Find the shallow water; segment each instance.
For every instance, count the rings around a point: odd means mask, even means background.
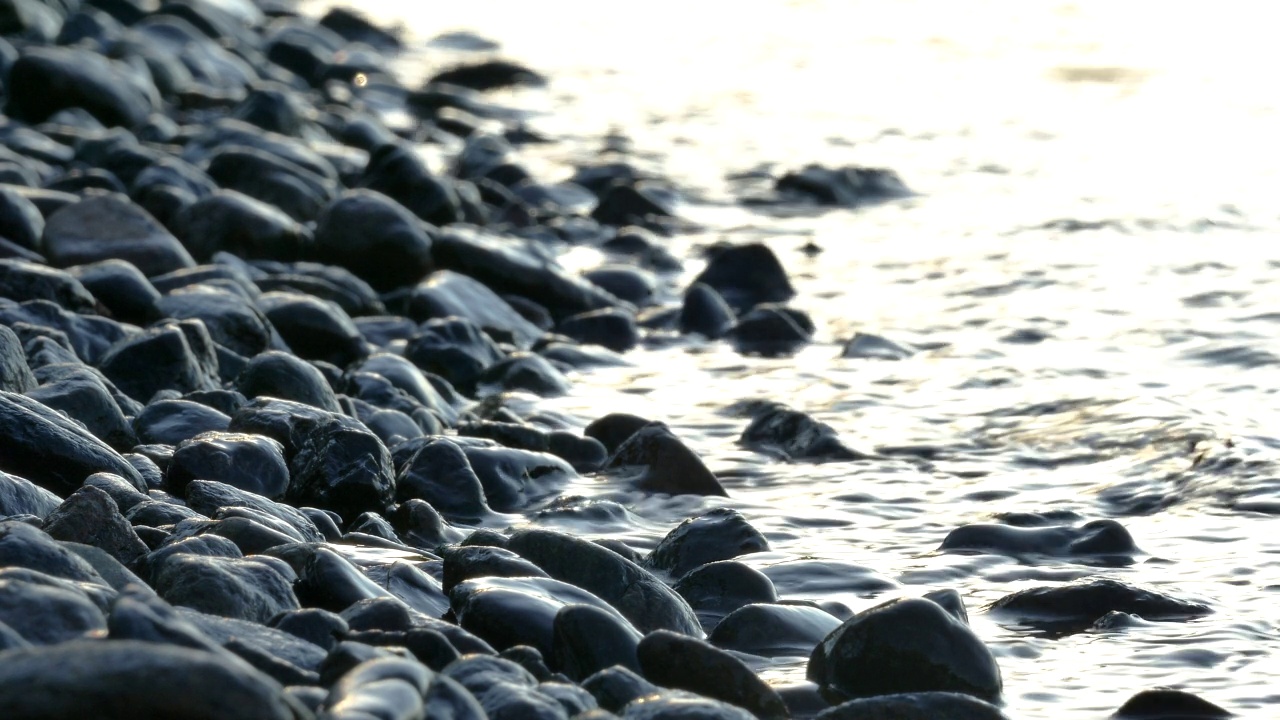
[[[737,508],[767,535],[774,551],[742,559],[773,571],[781,596],[842,600],[856,611],[896,595],[953,587],[964,595],[974,627],[1000,659],[1009,715],[1020,719],[1105,717],[1138,689],[1174,685],[1249,717],[1269,717],[1268,704],[1280,703],[1280,641],[1274,608],[1280,584],[1280,540],[1269,534],[1280,511],[1280,411],[1272,399],[1280,383],[1280,288],[1271,282],[1280,265],[1274,192],[1279,164],[1273,138],[1280,92],[1268,73],[1280,59],[1263,4],[1054,3],[833,0],[741,3],[732,17],[710,11],[721,4],[655,0],[624,12],[585,2],[492,0],[423,6],[371,0],[360,7],[381,20],[401,20],[419,48],[440,32],[469,29],[503,44],[503,53],[550,75],[550,88],[494,96],[530,112],[530,125],[559,142],[521,151],[535,177],[556,181],[596,155],[609,135],[628,138],[632,162],[673,180],[683,195],[679,213],[708,229],[674,241],[681,258],[716,240],[766,240],[778,253],[819,329],[817,341],[791,359],[742,358],[724,344],[659,339],[627,355],[633,366],[579,374],[573,395],[536,406],[571,414],[580,425],[611,411],[629,411],[666,422],[704,458],[732,495],[729,501],[647,496],[589,477],[567,493],[620,502],[631,512],[600,524],[558,515],[539,522],[622,539],[647,550],[677,521],[719,503]],[[999,622],[982,609],[1010,591],[1092,575],[1143,583],[1212,605],[1211,617],[1056,637]],[[1092,567],[1068,560],[937,553],[949,530],[1006,512],[1051,510],[1121,520],[1145,552],[1129,567]],[[786,170],[813,162],[891,167],[918,195],[868,208],[778,217],[737,206],[727,175],[767,165]],[[779,399],[836,427],[847,442],[891,459],[829,464],[781,463],[735,444],[747,421],[726,412],[735,400]],[[930,348],[902,362],[839,359],[841,344],[859,330]],[[458,59],[436,48],[409,53],[394,69],[410,82]],[[780,682],[803,679],[803,658],[770,664],[765,677]],[[695,258],[671,281],[672,300],[700,268]],[[565,263],[587,268],[600,260],[591,251],[575,251]]]

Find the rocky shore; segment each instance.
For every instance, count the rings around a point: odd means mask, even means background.
[[[0,13],[4,117],[0,126],[0,718],[412,719],[417,718],[806,718],[843,719],[1004,718],[1001,670],[955,591],[898,596],[856,614],[840,603],[781,598],[770,576],[734,559],[770,545],[740,512],[722,507],[681,522],[647,553],[611,539],[593,541],[526,522],[545,508],[582,508],[562,492],[576,478],[600,474],[652,493],[729,496],[719,478],[662,420],[602,410],[585,428],[510,399],[571,393],[575,374],[618,363],[641,342],[695,333],[751,355],[788,355],[815,335],[780,259],[764,244],[713,246],[693,280],[673,288],[684,263],[667,240],[687,227],[672,205],[669,184],[611,156],[564,179],[535,177],[521,162],[521,145],[548,142],[484,94],[498,88],[549,81],[532,68],[486,57],[445,69],[420,88],[405,88],[385,70],[404,40],[349,10],[309,18],[274,0],[8,0]],[[1190,619],[1213,611],[1204,604],[1103,578],[1013,593],[988,609],[1049,632],[1068,633],[1114,623]],[[956,528],[940,551],[1087,558],[1102,564],[1140,552],[1119,522],[1045,515]],[[828,425],[777,402],[740,406],[743,447],[790,462],[877,462],[876,453],[851,447]],[[856,204],[906,194],[904,183],[884,169],[807,167],[769,179],[741,199],[745,205]],[[1185,692],[1139,691],[1114,718],[1223,718],[1225,711]],[[807,657],[807,682],[772,686],[757,674],[768,657]],[[905,358],[913,348],[861,334],[846,346],[845,358]],[[579,275],[555,260],[572,246],[595,247],[609,262]],[[459,34],[451,44],[487,48],[481,38]]]

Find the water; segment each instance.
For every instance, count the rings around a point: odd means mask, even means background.
[[[1264,4],[1059,3],[829,0],[737,3],[731,16],[719,4],[657,0],[625,9],[569,0],[411,4],[369,0],[361,8],[383,21],[403,21],[418,49],[398,61],[394,70],[410,84],[457,59],[424,43],[441,32],[471,28],[553,79],[549,89],[496,95],[496,100],[531,111],[530,124],[559,142],[522,152],[534,176],[554,181],[595,156],[610,134],[630,139],[631,161],[671,179],[682,190],[681,214],[708,229],[675,241],[682,258],[716,239],[768,241],[781,258],[819,329],[817,341],[791,359],[743,358],[721,343],[657,343],[628,355],[634,366],[576,375],[573,395],[537,405],[586,421],[615,410],[665,420],[723,480],[731,500],[648,497],[591,477],[567,492],[621,502],[633,517],[606,527],[569,523],[574,532],[614,536],[648,549],[677,521],[719,503],[737,508],[768,536],[774,551],[742,559],[759,567],[809,562],[778,590],[785,597],[838,598],[856,611],[890,597],[950,587],[963,593],[976,631],[997,654],[1004,676],[1008,714],[1021,719],[1105,717],[1137,690],[1168,685],[1195,692],[1246,717],[1268,717],[1280,671],[1276,617],[1280,543],[1270,533],[1280,512],[1280,403],[1279,287],[1274,136],[1280,92],[1270,76],[1279,54]],[[1014,590],[1092,575],[1142,583],[1211,604],[1210,617],[1054,638],[992,618],[983,607]],[[1059,559],[1030,560],[935,552],[948,530],[1005,512],[1051,510],[1120,519],[1145,552],[1130,567],[1098,568]],[[791,169],[813,162],[891,167],[918,195],[875,207],[779,218],[737,206],[728,174],[765,166]],[[747,420],[725,414],[733,401],[778,398],[833,425],[850,445],[894,454],[895,460],[828,464],[780,464],[735,444]],[[838,359],[841,344],[859,330],[933,348],[901,363]],[[764,676],[779,683],[802,679],[805,661],[796,657],[767,666]],[[574,251],[564,262],[584,269],[600,261],[591,251]],[[672,282],[670,300],[700,268],[696,258]],[[824,249],[814,257],[800,251],[809,242]]]

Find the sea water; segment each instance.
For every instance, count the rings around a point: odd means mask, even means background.
[[[1275,609],[1280,581],[1280,401],[1280,270],[1277,126],[1280,90],[1272,75],[1280,56],[1265,3],[1052,2],[911,0],[673,1],[615,4],[568,0],[425,3],[367,0],[359,8],[380,22],[402,24],[409,47],[390,69],[411,86],[465,57],[430,41],[445,32],[470,31],[501,44],[500,53],[548,75],[547,88],[497,93],[494,101],[524,110],[530,126],[556,142],[522,149],[521,160],[541,181],[561,181],[607,146],[626,149],[628,162],[670,180],[679,189],[678,213],[705,229],[671,241],[687,268],[663,292],[672,303],[701,267],[699,248],[715,242],[767,242],[779,256],[819,330],[814,343],[787,359],[743,358],[722,342],[657,338],[626,356],[631,366],[576,374],[571,396],[527,404],[583,424],[609,412],[631,412],[668,423],[722,479],[730,499],[647,496],[603,479],[585,478],[565,492],[626,507],[592,522],[551,514],[532,520],[591,537],[618,537],[645,551],[682,518],[722,505],[738,509],[770,539],[771,551],[741,559],[772,573],[783,597],[842,601],[856,611],[897,596],[953,587],[964,596],[974,628],[1001,663],[1008,714],[1018,718],[1099,718],[1141,689],[1167,685],[1196,693],[1246,717],[1270,717],[1280,698],[1280,640]],[[985,606],[1014,591],[1096,575],[1142,584],[1213,606],[1207,618],[1056,636],[991,617]],[[1130,564],[1102,568],[1071,560],[938,553],[948,531],[1008,512],[1053,510],[1121,521],[1144,551]],[[795,169],[810,163],[891,167],[915,193],[910,198],[854,209],[799,213],[757,212],[739,203],[741,173]],[[736,443],[748,420],[731,413],[735,401],[779,400],[834,426],[847,443],[888,459],[824,464],[778,462]],[[872,332],[923,350],[905,361],[840,359],[841,347],[855,332]],[[758,667],[771,683],[803,680],[805,658],[781,658]],[[576,250],[561,260],[583,270],[603,260],[594,250]]]

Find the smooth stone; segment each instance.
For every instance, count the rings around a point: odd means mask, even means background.
[[[270,397],[302,403],[332,413],[341,412],[335,393],[320,371],[313,365],[288,353],[276,351],[268,351],[254,356],[237,380],[237,390],[248,398]]]
[[[440,378],[430,378],[410,360],[400,356],[388,353],[376,353],[365,359],[359,366],[360,371],[376,374],[386,379],[391,385],[407,394],[438,417],[449,426],[457,423],[458,412],[454,406],[456,397],[451,398],[436,385]]]
[[[29,515],[44,519],[58,507],[62,501],[57,495],[21,477],[0,472],[0,516],[7,517],[21,515]]]
[[[542,397],[558,397],[569,393],[572,387],[568,379],[554,366],[540,355],[518,351],[488,367],[476,379],[476,386],[480,394],[491,394],[508,391],[526,391]]]
[[[438,270],[412,288],[403,300],[405,314],[418,321],[456,317],[465,319],[491,333],[507,335],[518,346],[527,347],[540,337],[543,331],[528,320],[504,299],[480,281],[451,270]]]
[[[391,517],[391,521],[400,537],[410,546],[435,551],[447,544],[459,541],[463,536],[461,532],[449,525],[443,517],[431,504],[419,499],[410,499],[400,504]]]
[[[269,626],[292,635],[317,646],[326,651],[332,650],[342,638],[348,635],[350,629],[345,620],[335,613],[315,608],[305,608],[283,612],[270,621]]]
[[[1167,688],[1156,688],[1139,692],[1127,700],[1111,717],[1120,720],[1206,720],[1233,717],[1232,713],[1210,702],[1188,692]]]
[[[207,172],[221,187],[241,193],[277,208],[300,224],[316,220],[324,206],[336,194],[336,184],[330,179],[264,150],[250,147],[232,145],[215,149],[208,158]]]
[[[727,334],[737,322],[734,312],[716,290],[709,285],[701,282],[695,282],[686,291],[676,325],[681,333],[698,333],[710,339],[718,339]]]
[[[627,305],[617,298],[582,278],[571,275],[532,248],[524,247],[510,239],[461,225],[443,229],[437,237],[432,251],[439,266],[471,277],[491,287],[500,287],[506,292],[521,295],[541,304],[557,319],[584,312]]]
[[[152,571],[162,566],[170,557],[178,555],[195,555],[203,557],[240,558],[244,556],[238,547],[228,539],[212,535],[203,535],[192,537],[180,537],[172,536],[160,547],[154,550],[144,559],[135,565],[141,575],[153,584]]]
[[[873,334],[857,332],[844,346],[840,357],[847,359],[905,360],[915,354],[916,350],[910,347]]]
[[[55,645],[106,631],[106,619],[102,610],[83,592],[50,582],[23,579],[13,575],[0,578],[0,622],[15,630],[28,642],[34,645]]]
[[[856,207],[867,202],[909,196],[910,192],[895,172],[889,169],[848,166],[834,169],[811,163],[798,171],[788,172],[776,180],[775,188],[783,199],[801,199],[822,205]]]
[[[363,425],[351,418],[336,412],[327,411],[304,403],[272,397],[261,397],[252,400],[232,415],[230,431],[260,434],[269,437],[283,444],[286,458],[291,460],[313,432],[329,423],[337,422],[353,429],[363,429]]]
[[[600,194],[598,205],[591,213],[590,217],[602,224],[620,227],[631,225],[649,226],[663,218],[673,217],[673,213],[659,202],[654,195],[641,186],[618,183],[607,187]]]
[[[536,691],[537,681],[529,672],[512,661],[497,657],[476,656],[462,658],[444,669],[443,675],[456,681],[475,697],[489,718],[527,718],[531,720],[567,720],[569,714],[554,700]]]
[[[211,653],[155,643],[130,640],[111,641],[79,640],[52,647],[13,650],[0,654],[0,711],[7,717],[92,717],[114,720],[142,717],[184,717],[212,720],[294,720],[297,716],[279,684],[248,667]]]
[[[702,565],[684,575],[674,584],[673,589],[683,597],[695,611],[704,629],[711,631],[727,615],[740,608],[753,603],[777,603],[778,596],[772,581],[764,573],[736,561],[726,560]]]
[[[556,493],[577,475],[570,465],[554,455],[502,447],[485,440],[465,438],[456,438],[481,484],[488,506],[499,512],[517,512]]]
[[[781,697],[740,660],[700,639],[663,630],[650,632],[641,640],[637,648],[637,656],[646,679],[661,686],[685,690],[733,704],[747,710],[757,717],[780,720],[790,716]]]
[[[349,316],[336,303],[293,292],[267,292],[258,299],[258,306],[293,351],[302,359],[326,361],[342,367],[358,360],[365,354],[363,337]]]
[[[243,121],[227,117],[219,119],[204,127],[204,132],[188,140],[185,147],[184,157],[197,162],[203,162],[221,148],[238,146],[258,149],[283,159],[325,180],[337,181],[337,173],[334,164],[313,149],[303,140],[268,131]]]
[[[845,561],[800,558],[767,566],[761,570],[770,578],[780,595],[828,593],[835,592],[874,593],[897,588],[897,584],[866,567]]]
[[[553,650],[550,659],[555,666],[572,680],[579,681],[602,670],[617,665],[640,673],[637,648],[643,636],[630,624],[618,622],[614,616],[589,605],[568,605],[558,611],[553,623]]]
[[[467,546],[461,545],[441,549],[443,564],[442,589],[447,593],[459,584],[467,580],[488,577],[516,578],[521,577],[549,577],[541,568],[512,551],[502,548],[487,546]]]
[[[163,444],[175,446],[204,432],[227,431],[230,421],[228,415],[204,404],[186,399],[156,401],[148,405],[135,419],[133,425],[141,444]]]
[[[594,697],[601,708],[613,712],[618,712],[634,700],[659,694],[661,689],[626,667],[615,665],[601,670],[582,681],[580,685]]]
[[[540,682],[536,689],[539,694],[549,698],[559,704],[567,716],[576,720],[591,720],[590,716],[592,712],[599,712],[598,704],[592,695],[576,685],[570,683],[551,680]]]
[[[793,311],[770,305],[764,305],[751,310],[740,317],[727,336],[739,353],[746,355],[757,355],[765,357],[780,357],[792,354],[812,339],[813,332],[798,321]]]
[[[1059,586],[1030,588],[1003,597],[992,604],[991,611],[1002,615],[1015,617],[1024,622],[1070,630],[1086,628],[1109,612],[1118,611],[1138,616],[1146,620],[1185,620],[1213,613],[1211,608],[1203,604],[1107,578],[1093,578]]]
[[[424,161],[407,142],[397,141],[379,147],[370,153],[368,164],[360,181],[360,186],[377,192],[399,203],[419,218],[439,227],[464,220],[460,199],[454,185],[448,178],[433,174]]]
[[[634,316],[620,309],[609,308],[570,316],[561,321],[558,326],[559,332],[582,343],[599,345],[619,353],[623,353],[635,347],[640,340]]]
[[[17,394],[0,392],[0,470],[21,476],[60,495],[67,495],[79,488],[84,479],[96,472],[111,472],[124,478],[141,491],[147,488],[139,472],[122,457],[75,422],[35,401]]]
[[[487,720],[488,716],[478,700],[458,682],[449,677],[438,676],[431,684],[425,697],[425,717],[434,718],[449,718],[453,720]]]
[[[149,552],[147,546],[140,540],[127,519],[121,514],[115,502],[107,492],[92,486],[85,486],[68,496],[61,505],[45,518],[43,529],[54,539],[85,544],[101,549],[121,563],[127,565]]]
[[[111,345],[138,332],[137,328],[119,323],[104,317],[72,313],[49,301],[33,300],[17,303],[0,297],[0,324],[8,325],[26,344],[36,335],[52,338],[60,345],[71,350],[74,357],[56,360],[50,362],[73,362],[82,361],[94,365]],[[32,370],[43,363],[35,349],[28,351],[28,363]]]
[[[0,184],[0,235],[27,250],[38,252],[43,251],[42,238],[45,225],[45,219],[35,204],[27,197],[13,188]]]
[[[310,262],[283,263],[272,261],[259,260],[252,264],[252,268],[269,274],[264,277],[255,277],[254,282],[263,292],[278,291],[293,291],[336,303],[344,312],[353,317],[385,314],[386,308],[376,292],[368,283],[341,267]],[[215,256],[215,262],[231,261],[233,256],[219,254]]]
[[[171,492],[181,495],[192,480],[198,479],[222,482],[234,487],[272,499],[282,497],[290,485],[290,474],[283,455],[283,445],[265,436],[215,431],[200,434],[178,445],[165,475],[167,489]]]
[[[318,261],[344,267],[382,291],[416,284],[433,270],[432,239],[424,225],[404,206],[375,189],[349,190],[328,205],[318,217],[315,238],[315,254]]]
[[[205,517],[187,507],[166,502],[146,500],[125,511],[125,516],[135,528],[140,525],[155,528],[170,525],[175,525],[188,518],[202,518]]]
[[[408,341],[404,353],[405,358],[424,371],[432,373],[444,378],[464,393],[474,395],[479,381],[488,369],[503,359],[504,355],[495,342],[471,321],[459,316],[429,320],[421,325],[418,332]]]
[[[216,343],[244,357],[251,358],[267,350],[280,350],[284,344],[264,315],[245,297],[233,291],[205,284],[197,284],[172,291],[161,299],[159,307],[166,316],[181,320],[188,319],[201,320]]]
[[[690,635],[701,635],[702,629],[689,605],[675,592],[642,567],[601,546],[563,533],[538,529],[526,529],[512,533],[507,548],[535,563],[553,578],[576,585],[591,592],[615,608],[642,632],[663,629]]]
[[[308,672],[318,672],[325,658],[325,652],[317,646],[282,631],[276,630],[261,623],[203,613],[190,608],[175,607],[176,615],[193,625],[208,638],[243,657],[249,655],[244,649],[253,648],[257,657],[272,657]],[[309,682],[315,684],[314,678]]]
[[[933,720],[938,717],[950,720],[1010,720],[997,706],[969,695],[949,692],[914,692],[899,694],[892,694],[849,701],[823,711],[816,716],[814,720]]]
[[[132,72],[128,66],[84,49],[41,47],[32,47],[26,49],[10,69],[6,83],[9,98],[4,111],[9,115],[29,123],[42,122],[61,109],[78,107],[87,111],[105,125],[131,127],[141,125],[158,104],[158,93],[145,74]]]
[[[648,271],[624,265],[607,265],[585,273],[585,278],[615,296],[640,307],[651,303],[657,290],[657,279]]]
[[[109,382],[98,372],[84,365],[67,363],[42,366],[36,370],[36,376],[41,382],[40,386],[27,392],[27,397],[80,423],[93,435],[118,451],[128,450],[137,444],[137,438],[121,405],[114,396]],[[129,411],[135,409],[127,403]]]
[[[96,314],[97,301],[79,281],[66,272],[43,265],[18,259],[0,259],[0,297],[6,297],[20,302],[37,299],[50,301],[71,312]]]
[[[246,259],[296,260],[310,252],[311,234],[306,228],[277,208],[258,199],[232,190],[220,189],[182,209],[175,219],[176,233],[193,257],[199,261],[207,261],[219,252],[229,252]]]
[[[657,696],[643,697],[629,704],[621,713],[622,720],[749,720],[757,716],[737,706],[716,700],[676,691],[669,691]]]
[[[762,303],[785,302],[793,298],[796,294],[781,263],[773,252],[765,244],[752,243],[719,249],[708,262],[706,268],[694,279],[694,284],[702,283],[717,291],[726,303],[740,313]]]
[[[626,476],[640,489],[652,492],[714,496],[728,496],[723,487],[698,456],[683,443],[664,423],[650,423],[633,433],[617,448],[604,465],[605,471]]]
[[[60,209],[47,218],[42,238],[43,252],[55,267],[67,267],[111,259],[121,259],[131,263],[148,276],[195,266],[195,262],[178,240],[149,214],[124,196],[116,194],[95,194]]]
[[[650,420],[638,416],[625,413],[610,413],[593,421],[584,428],[583,436],[598,440],[610,454],[614,453],[625,441],[645,426],[651,424]]]
[[[680,578],[689,572],[708,563],[735,558],[745,554],[770,550],[765,537],[736,510],[728,508],[716,508],[702,515],[683,521],[668,533],[646,558],[645,567],[666,571],[674,578]]]
[[[154,326],[137,335],[125,339],[111,346],[98,364],[104,374],[130,397],[140,402],[148,402],[160,391],[171,390],[182,393],[220,388],[218,373],[219,365],[212,339],[201,323],[186,321]]]
[[[628,625],[628,621],[606,602],[587,590],[572,584],[551,578],[533,577],[502,578],[498,577],[484,577],[462,581],[450,591],[451,608],[460,626],[480,637],[500,650],[519,645],[528,645],[538,649],[546,657],[552,657],[554,649],[554,619],[561,608],[574,604],[589,605],[609,614],[619,622]]]
[[[324,703],[324,716],[338,720],[374,717],[401,718],[422,717],[425,710],[425,694],[433,675],[420,664],[402,659],[388,657],[369,660],[350,670],[332,686]]]
[[[490,59],[477,62],[468,62],[445,69],[432,76],[427,83],[445,83],[485,91],[522,85],[546,85],[546,79],[543,75],[519,63],[501,59]]]
[[[791,656],[807,657],[820,642],[841,624],[841,620],[816,607],[772,604],[749,604],[735,610],[724,617],[709,635],[708,641],[715,646],[729,650],[766,657]]]
[[[120,321],[143,325],[159,320],[161,316],[157,304],[161,295],[137,267],[125,260],[114,258],[68,268],[68,272],[74,277]]]
[[[1076,527],[1067,526],[1026,528],[994,524],[966,525],[951,531],[943,541],[939,550],[990,552],[1019,556],[1030,554],[1064,557],[1079,556],[1128,556],[1140,552],[1129,532],[1118,522],[1108,519],[1092,521]]]
[[[243,507],[262,513],[289,526],[307,542],[320,542],[325,539],[315,524],[301,511],[283,503],[274,502],[255,493],[249,492],[221,482],[198,479],[187,484],[185,495],[188,506],[208,517],[212,517],[225,508]]]
[[[739,439],[739,443],[758,451],[785,459],[841,461],[865,459],[871,456],[849,448],[839,439],[837,431],[829,425],[821,422],[806,414],[776,403],[771,403],[753,414],[753,418]]]
[[[858,613],[830,633],[811,653],[806,677],[822,686],[825,694],[842,700],[879,695],[936,691],[965,693],[989,701],[999,701],[1002,689],[1000,670],[990,651],[968,626],[958,620],[936,603],[922,598],[899,598]]]
[[[265,623],[278,613],[300,608],[290,583],[274,566],[249,559],[211,557],[183,554],[167,557],[153,572],[154,587],[160,596],[173,605],[191,608],[209,614],[261,623]]]
[[[71,581],[106,585],[105,581],[89,563],[67,547],[56,541],[37,528],[18,520],[0,520],[0,568],[24,568]]]

